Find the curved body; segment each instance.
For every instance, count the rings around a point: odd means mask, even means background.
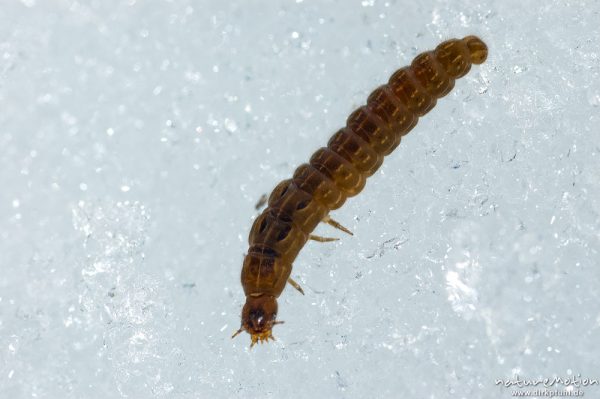
[[[234,336],[244,329],[252,335],[252,344],[272,338],[271,329],[276,322],[277,306],[276,298],[281,294],[290,276],[293,262],[315,228],[330,212],[342,206],[347,198],[357,195],[364,188],[367,178],[375,173],[382,164],[384,156],[388,155],[399,145],[401,138],[415,126],[419,118],[434,107],[438,98],[445,96],[453,87],[456,79],[465,75],[473,64],[481,64],[487,57],[487,46],[476,36],[469,36],[462,39],[454,39],[441,43],[435,50],[419,54],[409,66],[399,69],[392,75],[387,83],[374,90],[369,96],[366,104],[353,112],[347,119],[346,126],[334,134],[325,147],[318,149],[307,163],[300,165],[295,171],[292,178],[279,183],[269,197],[267,207],[254,222],[249,235],[249,249],[244,261],[241,276],[241,281],[247,300],[242,313],[242,327]]]

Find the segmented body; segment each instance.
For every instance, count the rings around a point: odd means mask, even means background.
[[[292,270],[292,263],[316,226],[332,211],[342,206],[347,198],[357,195],[364,188],[367,178],[375,173],[381,165],[385,156],[389,154],[399,145],[401,138],[415,126],[419,117],[425,114],[435,106],[437,99],[447,95],[453,87],[456,79],[465,75],[473,64],[481,64],[487,58],[487,46],[476,36],[469,36],[462,39],[454,39],[441,43],[435,50],[419,54],[409,66],[400,69],[393,73],[388,82],[374,90],[369,96],[366,104],[351,113],[347,120],[346,126],[333,135],[326,146],[319,149],[312,155],[309,162],[301,165],[295,170],[293,177],[278,184],[268,199],[268,206],[254,222],[249,235],[249,249],[244,261],[241,277],[242,284],[247,300],[242,313],[242,328],[251,334],[253,343],[270,338],[277,311],[276,298],[281,294]]]

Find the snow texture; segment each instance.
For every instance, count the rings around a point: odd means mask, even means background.
[[[0,398],[509,398],[512,390],[494,382],[517,375],[530,378],[561,376],[600,378],[600,7],[599,1],[422,1],[378,0],[200,1],[5,0],[0,5]],[[288,287],[280,297],[279,318],[287,323],[275,327],[276,342],[250,349],[247,333],[233,340],[244,298],[238,278],[257,201],[320,147],[379,83],[418,54],[449,38],[479,34],[491,49],[487,63],[475,67],[411,132],[361,193],[333,215],[355,233],[352,237],[323,225],[316,232],[342,238],[333,244],[308,243],[294,264],[293,277],[306,289],[305,297]],[[586,397],[600,394],[598,385],[585,388]]]

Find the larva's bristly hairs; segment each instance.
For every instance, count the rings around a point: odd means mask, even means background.
[[[241,326],[233,337],[245,330],[251,335],[251,345],[273,339],[272,330],[273,326],[284,322],[276,320],[278,306],[276,301],[288,282],[303,294],[302,288],[290,276],[293,262],[301,249],[309,239],[323,242],[336,240],[311,234],[321,221],[348,233],[353,234],[331,218],[329,213],[343,205],[347,198],[357,195],[363,188],[368,177],[374,174],[381,165],[384,157],[389,154],[399,145],[401,138],[415,126],[419,118],[434,107],[437,100],[450,92],[457,79],[465,75],[473,64],[481,64],[487,59],[488,50],[484,42],[474,35],[460,39],[452,39],[439,44],[435,50],[422,53],[415,57],[410,66],[402,68],[393,73],[388,82],[374,90],[369,96],[365,105],[352,112],[343,128],[334,134],[326,145],[315,152],[308,163],[300,165],[291,178],[278,184],[269,196],[267,208],[256,218],[249,235],[249,249],[243,264],[241,280],[246,298],[241,317]]]

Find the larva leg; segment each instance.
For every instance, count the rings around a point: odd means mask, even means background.
[[[348,229],[342,225],[338,222],[334,220],[328,215],[326,215],[322,220],[323,222],[328,224],[350,235],[354,234]]]
[[[312,234],[310,234],[309,237],[310,240],[312,240],[320,242],[330,242],[339,240],[339,238],[324,237]]]
[[[267,198],[267,194],[263,194],[259,199],[255,205],[255,209],[258,210],[262,209],[267,202],[268,196]]]
[[[289,277],[287,281],[287,282],[300,292],[303,295],[305,295],[303,290],[299,284],[290,277]]]

